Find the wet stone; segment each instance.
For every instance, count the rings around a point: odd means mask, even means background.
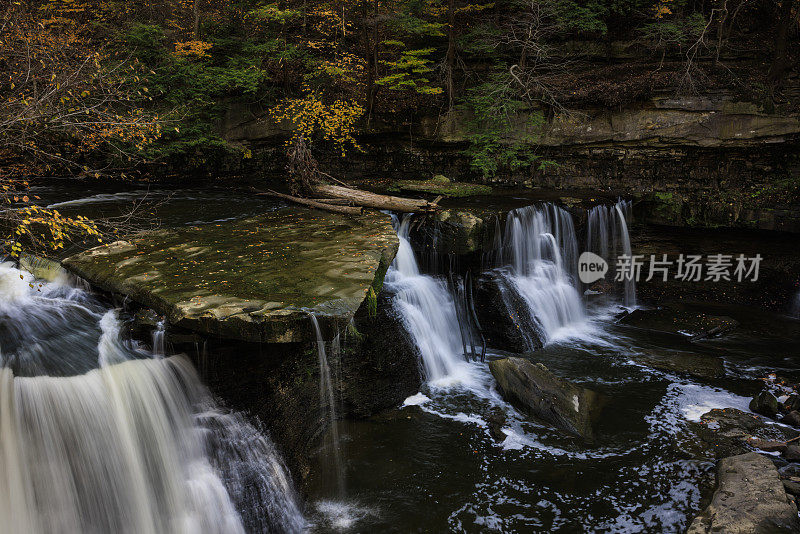
[[[534,363],[523,358],[513,357],[489,362],[489,368],[497,383],[497,387],[505,399],[518,407],[524,412],[590,442],[594,440],[594,426],[601,410],[607,399],[596,392],[574,384],[555,375],[540,363]]]
[[[797,431],[781,425],[772,424],[767,420],[758,415],[731,408],[714,409],[704,414],[699,423],[691,422],[690,426],[699,438],[700,444],[706,448],[709,453],[718,458],[744,453],[756,448],[767,447],[763,450],[782,450],[788,440],[798,437]]]
[[[785,491],[790,494],[796,496],[800,495],[800,483],[794,481],[786,480],[782,481]]]
[[[379,291],[384,275],[396,252],[398,241],[388,216],[373,214],[356,219],[336,214],[293,208],[287,208],[242,221],[141,233],[129,239],[98,247],[70,257],[63,262],[67,268],[101,289],[125,295],[167,317],[171,324],[224,338],[265,342],[294,342],[313,339],[307,312],[317,313],[324,328],[328,322],[341,326],[349,322],[371,289]]]
[[[715,379],[725,376],[723,360],[715,356],[683,351],[672,351],[652,349],[649,353],[638,354],[632,357],[641,364],[660,370],[693,376],[705,379]]]
[[[750,438],[745,441],[753,447],[766,452],[782,452],[786,450],[787,446],[785,442],[778,441],[764,440],[757,438]]]
[[[796,427],[800,427],[800,414],[797,410],[793,410],[784,417],[782,421],[784,424],[788,424]]]
[[[716,532],[744,534],[763,534],[783,532],[796,532],[800,525],[797,515],[797,509],[788,497],[775,467],[770,460],[753,452],[722,459],[717,466],[717,488],[708,507],[694,520],[687,531],[688,534],[702,534]]]
[[[790,461],[794,461],[795,462],[800,461],[800,445],[788,445],[783,453],[783,457]]]
[[[779,403],[774,394],[770,390],[763,390],[753,398],[749,405],[751,411],[770,417],[776,416],[779,412]]]

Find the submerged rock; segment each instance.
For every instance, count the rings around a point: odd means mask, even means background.
[[[700,339],[720,336],[732,330],[738,326],[738,322],[730,317],[709,315],[685,310],[664,307],[656,309],[636,309],[620,318],[618,323],[653,331],[685,335],[695,339]]]
[[[715,532],[731,534],[769,534],[781,532],[797,532],[800,527],[797,515],[797,509],[788,496],[780,479],[777,470],[770,460],[754,452],[721,459],[717,467],[717,488],[708,507],[690,524],[687,534],[705,534]]]
[[[499,409],[493,409],[487,417],[487,420],[489,432],[495,442],[499,443],[504,441],[507,437],[503,430],[503,426],[505,425],[507,418],[505,413]]]
[[[579,436],[589,441],[594,439],[593,425],[603,405],[603,399],[601,395],[591,390],[578,386],[556,376],[540,363],[535,364],[523,358],[513,357],[489,362],[489,368],[497,383],[498,389],[506,400],[517,406],[527,414],[552,424],[558,428]]]
[[[713,379],[723,377],[725,373],[723,360],[715,356],[684,351],[656,351],[645,354],[639,354],[632,357],[637,361],[652,368],[698,377],[705,379]]]
[[[308,313],[317,313],[323,326],[347,324],[370,292],[376,294],[399,245],[388,216],[375,214],[355,219],[332,213],[286,208],[251,219],[198,227],[190,227],[137,234],[128,241],[120,241],[92,249],[65,259],[64,266],[103,290],[125,295],[167,317],[171,324],[220,337],[247,341],[288,343],[313,339]]]

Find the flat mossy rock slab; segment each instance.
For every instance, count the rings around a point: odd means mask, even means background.
[[[395,183],[392,189],[397,191],[427,193],[435,195],[441,195],[449,197],[466,197],[473,196],[488,195],[492,193],[492,188],[487,185],[470,183],[448,182],[441,180],[430,180],[426,181],[408,180],[403,180]]]
[[[141,233],[130,239],[95,248],[67,258],[62,262],[67,268],[101,289],[122,294],[165,315],[171,324],[220,337],[249,341],[286,343],[313,339],[308,312],[316,313],[324,329],[349,322],[372,288],[379,291],[386,271],[397,251],[398,240],[388,215],[372,214],[355,219],[332,213],[293,208],[286,208],[251,219],[227,223]]]

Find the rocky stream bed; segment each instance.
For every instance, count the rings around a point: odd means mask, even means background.
[[[445,201],[443,210],[428,219],[375,214],[357,221],[274,203],[187,190],[82,194],[53,188],[39,193],[68,213],[112,213],[137,195],[166,197],[154,215],[164,222],[160,228],[65,258],[63,268],[89,283],[108,308],[118,307],[121,339],[137,339],[157,355],[185,352],[221,404],[244,413],[275,441],[299,489],[304,528],[320,532],[498,531],[511,532],[793,532],[799,529],[795,499],[800,493],[799,321],[789,313],[799,258],[779,237],[728,233],[715,240],[698,231],[676,244],[673,229],[637,223],[636,207],[598,196],[544,192]],[[584,236],[599,222],[629,231],[635,253],[669,242],[670,250],[703,253],[760,251],[765,256],[761,281],[750,286],[639,283],[637,303],[624,305],[621,284],[580,286],[570,265],[578,249],[591,246]],[[20,267],[56,284],[67,275],[58,265],[25,258]],[[193,206],[218,203],[210,218]],[[9,332],[0,331],[4,351],[22,354],[5,340]],[[741,301],[766,303],[758,310],[737,305]],[[245,520],[246,530],[258,531],[254,518]]]

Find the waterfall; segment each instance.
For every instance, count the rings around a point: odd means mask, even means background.
[[[430,276],[421,274],[408,238],[411,218],[407,217],[401,221],[394,219],[400,243],[396,257],[386,276],[385,283],[395,294],[393,304],[420,352],[423,373],[429,384],[443,386],[472,380],[472,376],[464,358],[463,349],[466,343],[462,336],[454,301],[444,281]]]
[[[164,342],[165,336],[165,320],[163,319],[157,322],[156,328],[152,331],[152,352],[157,357],[161,357],[165,356],[165,346]]]
[[[332,451],[334,476],[336,481],[336,487],[339,497],[343,497],[345,493],[345,485],[344,470],[341,456],[336,409],[336,403],[330,369],[326,352],[325,343],[317,318],[314,314],[310,312],[309,316],[316,336],[317,351],[320,374],[319,384],[320,406],[323,408],[327,406],[330,425],[330,441],[329,446]],[[332,352],[334,348],[338,351],[338,333],[332,344]]]
[[[632,212],[632,201],[619,200],[614,206],[599,205],[589,209],[587,223],[587,250],[596,254],[604,259],[609,265],[608,281],[614,278],[617,259],[620,255],[632,256],[632,251],[627,223],[631,220]],[[625,306],[636,306],[636,295],[635,280],[631,279],[623,281],[624,302]]]
[[[0,512],[0,521],[9,532],[41,533],[60,532],[180,533],[301,532],[305,526],[289,476],[270,440],[237,414],[223,410],[202,384],[190,362],[180,355],[161,359],[119,339],[120,325],[117,316],[82,290],[38,281],[7,263],[0,265]]]
[[[508,216],[503,246],[504,260],[510,266],[497,269],[506,289],[514,290],[524,300],[537,326],[538,336],[545,343],[569,333],[569,329],[585,322],[586,316],[582,300],[576,288],[576,277],[578,247],[573,220],[568,212],[552,204],[540,206],[530,206],[511,211]],[[532,333],[524,332],[528,338]]]
[[[502,265],[503,247],[503,237],[499,215],[492,216],[493,221],[492,230],[486,239],[492,243],[487,243],[488,249],[483,252],[481,262],[482,268],[489,269]]]
[[[499,219],[495,220],[489,251],[483,255],[482,264],[494,270],[499,289],[511,313],[515,313],[512,302],[523,302],[531,320],[523,322],[523,335],[531,351],[541,344],[569,337],[584,336],[591,327],[581,295],[577,272],[579,249],[575,225],[569,212],[551,203],[511,210],[506,218],[505,231],[501,233]],[[462,297],[467,294],[461,282],[453,283],[452,294],[443,279],[422,274],[409,241],[410,218],[394,219],[400,242],[397,256],[386,277],[387,286],[395,292],[394,304],[421,353],[422,368],[429,383],[437,384],[451,380],[469,380],[470,368],[463,366],[465,352],[475,353],[476,339],[466,315],[455,302],[453,293]],[[618,254],[632,254],[627,224],[630,217],[631,203],[620,200],[615,206],[598,206],[588,211],[587,248],[609,261],[611,277]],[[635,284],[632,280],[624,284],[625,305],[635,305]]]

